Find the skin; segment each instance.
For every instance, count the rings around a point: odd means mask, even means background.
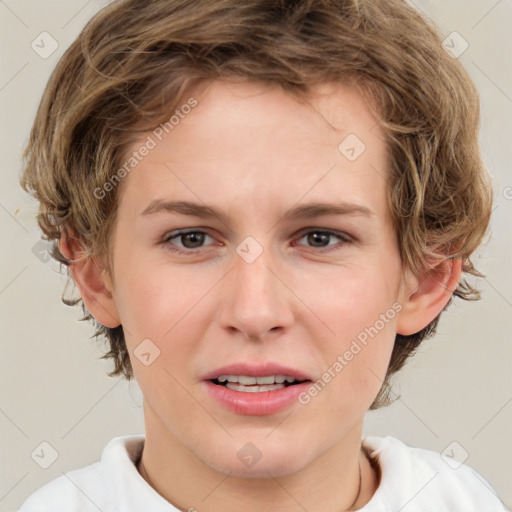
[[[379,390],[386,373],[396,333],[411,334],[425,327],[444,307],[460,276],[460,261],[445,262],[420,278],[403,269],[387,206],[387,151],[382,130],[356,90],[339,84],[316,87],[305,104],[278,89],[253,83],[217,81],[195,96],[199,104],[125,177],[112,242],[112,273],[98,259],[72,264],[71,271],[89,311],[105,326],[123,325],[134,371],[144,397],[146,440],[142,459],[151,485],[170,502],[184,511],[190,507],[211,512],[352,510],[368,503],[378,486],[380,476],[360,450],[363,418]],[[199,378],[203,373],[229,363],[275,361],[306,371],[317,379],[346,351],[358,334],[396,304],[402,309],[306,406],[298,403],[279,413],[262,416],[239,415],[223,408],[210,398]],[[203,203],[225,212],[226,221],[162,212],[144,216],[140,213],[156,198]],[[371,214],[327,215],[310,219],[282,219],[286,211],[300,203],[344,201],[362,206]],[[352,163],[337,148],[349,133],[363,141],[367,149]],[[132,352],[147,337],[159,348],[161,355],[146,367]],[[250,265],[235,250],[250,235],[264,250]],[[249,441],[263,454],[251,469],[242,464],[236,453]],[[183,236],[161,243],[168,235],[191,227],[206,234],[202,243]],[[80,245],[63,237],[60,250],[69,257],[76,255]],[[330,229],[350,240],[332,235],[318,241],[310,231]],[[173,252],[171,247],[190,251],[186,255]],[[363,479],[358,500],[360,468]]]

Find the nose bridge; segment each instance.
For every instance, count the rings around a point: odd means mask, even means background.
[[[252,338],[259,338],[272,329],[288,326],[293,317],[290,301],[290,297],[285,287],[275,275],[277,266],[273,252],[269,246],[265,246],[252,237],[247,237],[237,246],[233,259],[233,270],[229,274],[226,291],[226,300],[222,302],[222,309],[220,315],[221,324],[227,328],[235,329]]]

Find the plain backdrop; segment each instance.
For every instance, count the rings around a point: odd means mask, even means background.
[[[89,18],[107,2],[96,0],[1,0],[0,5],[0,78],[1,146],[0,225],[2,236],[0,276],[1,367],[0,376],[0,511],[14,511],[28,494],[64,472],[98,461],[105,445],[114,436],[143,432],[142,397],[136,383],[105,376],[112,364],[100,359],[103,346],[92,339],[93,326],[79,321],[80,309],[67,307],[60,302],[66,280],[55,262],[47,260],[35,220],[36,204],[19,188],[20,158],[43,88],[55,64]],[[366,434],[396,436],[411,445],[432,449],[466,461],[490,482],[509,509],[512,505],[512,374],[511,370],[512,352],[512,178],[511,163],[512,73],[511,0],[415,0],[416,5],[434,19],[447,37],[454,37],[458,50],[468,47],[459,57],[480,90],[482,110],[481,146],[494,181],[495,197],[491,238],[478,252],[476,263],[487,275],[479,281],[484,300],[474,303],[455,302],[442,319],[437,336],[424,344],[417,355],[395,380],[393,388],[401,397],[388,408],[368,414],[365,426]],[[43,450],[57,459],[45,470],[37,455]]]

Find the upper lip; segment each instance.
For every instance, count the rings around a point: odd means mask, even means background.
[[[258,376],[281,375],[293,377],[297,380],[314,380],[311,376],[300,370],[277,363],[273,362],[269,362],[257,364],[250,364],[242,362],[238,362],[215,369],[208,372],[201,376],[201,380],[210,380],[218,378],[221,375],[229,375]]]

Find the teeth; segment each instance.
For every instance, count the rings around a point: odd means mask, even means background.
[[[264,385],[281,384],[285,382],[292,383],[297,380],[293,377],[281,375],[259,376],[255,377],[251,376],[235,375],[221,375],[216,379],[221,383],[227,382],[232,383],[236,383],[247,386],[256,385],[254,384]]]
[[[238,383],[244,385],[255,385],[257,380],[256,377],[240,376],[239,376],[238,379]],[[237,382],[235,381],[229,381],[232,382]]]
[[[271,385],[275,383],[276,382],[275,377],[276,376],[265,376],[263,377],[256,377],[255,379],[257,384]],[[240,382],[240,383],[244,383],[241,379]]]
[[[244,392],[255,393],[259,392],[270,391],[284,388],[286,386],[283,384],[274,384],[258,386],[256,385],[248,386],[236,383],[227,382],[226,386],[227,388],[238,391]]]

